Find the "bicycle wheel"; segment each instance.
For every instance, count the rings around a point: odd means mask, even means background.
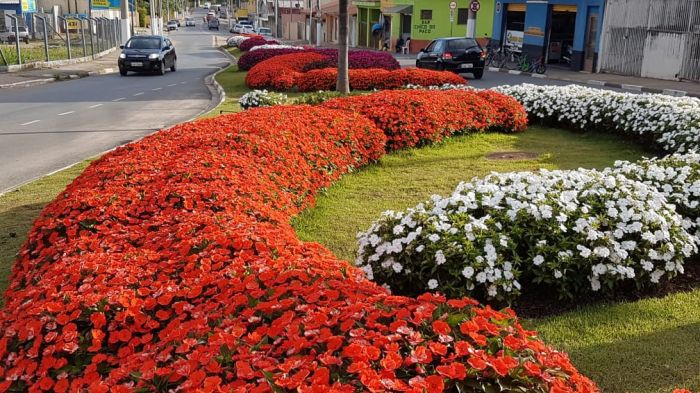
[[[514,54],[509,54],[504,60],[502,68],[505,68],[509,70],[515,70],[520,65],[521,59],[520,55]]]
[[[535,66],[535,72],[538,74],[544,74],[546,71],[546,65],[540,63]]]

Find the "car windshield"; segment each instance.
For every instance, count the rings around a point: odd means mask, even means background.
[[[270,33],[271,31],[271,29],[267,28],[259,28],[259,32],[262,33]]]
[[[173,20],[169,21],[169,24],[177,24],[177,21],[176,20]]]
[[[125,47],[133,49],[160,49],[160,38],[141,38],[143,37],[138,38],[134,38],[130,39],[127,43]]]
[[[468,39],[460,39],[452,40],[448,41],[448,50],[467,50],[478,46],[477,42],[473,39]]]

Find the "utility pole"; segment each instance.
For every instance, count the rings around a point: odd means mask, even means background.
[[[275,0],[275,6],[274,4],[275,10],[275,37],[278,38],[280,37],[280,32],[279,13],[279,0]]]
[[[130,38],[131,34],[130,22],[129,13],[129,4],[128,0],[120,0],[121,17],[120,24],[121,36],[124,42]]]

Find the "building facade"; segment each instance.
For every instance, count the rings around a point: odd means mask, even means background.
[[[601,41],[602,53],[599,67],[601,71],[619,74],[675,80],[687,80],[700,81],[700,0],[669,0],[661,1],[639,0],[609,0],[606,8]]]
[[[411,29],[411,53],[414,53],[427,46],[431,40],[442,37],[467,36],[467,22],[471,0],[455,0],[456,6],[453,10],[450,6],[451,0],[414,0],[412,24]],[[495,0],[479,0],[480,8],[476,15],[476,29],[475,36],[483,45],[490,39],[493,29],[493,17],[495,5]]]
[[[494,40],[536,59],[543,57],[550,64],[559,64],[573,70],[595,71],[600,50],[600,32],[602,31],[605,0],[509,0],[496,2],[494,13],[493,36]]]
[[[353,5],[357,6],[357,46],[381,49],[388,38],[390,49],[394,50],[398,39],[411,39],[409,50],[414,54],[427,45],[431,40],[442,37],[459,36],[467,36],[467,22],[471,0],[454,0],[455,6],[453,10],[450,5],[453,0],[387,0],[365,1],[354,0]],[[476,14],[476,33],[475,37],[485,41],[490,37],[493,30],[493,15],[495,4],[495,0],[479,0],[480,9]]]

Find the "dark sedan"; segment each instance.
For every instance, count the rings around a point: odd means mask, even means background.
[[[419,68],[450,71],[458,73],[472,73],[475,79],[481,79],[483,75],[485,63],[485,52],[475,39],[469,38],[458,37],[454,38],[442,38],[434,40],[425,48],[421,50],[416,59],[416,66]]]
[[[154,72],[164,75],[167,68],[174,72],[177,66],[177,57],[175,49],[172,43],[168,38],[161,36],[135,36],[128,40],[126,44],[120,47],[123,50],[119,57],[118,63],[119,71],[122,76],[126,76],[128,71],[141,72]]]

